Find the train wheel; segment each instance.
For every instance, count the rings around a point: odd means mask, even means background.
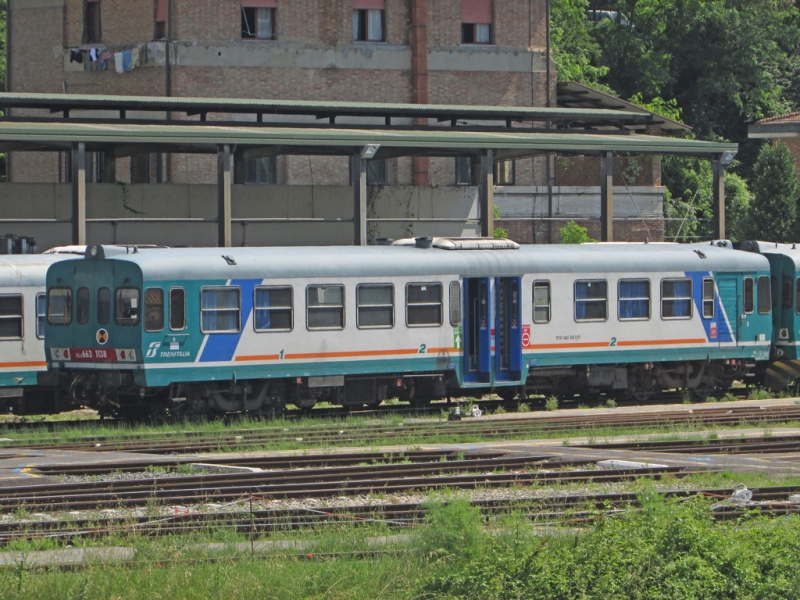
[[[634,368],[629,372],[628,379],[628,387],[627,394],[629,398],[638,402],[643,403],[649,401],[655,392],[655,383],[651,371],[641,368]]]

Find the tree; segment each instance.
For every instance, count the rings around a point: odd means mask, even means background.
[[[576,81],[597,87],[609,89],[600,82],[600,78],[607,74],[608,68],[596,64],[600,49],[598,44],[591,36],[586,19],[588,0],[552,0],[551,9],[551,43],[558,81]]]
[[[752,202],[752,194],[745,180],[735,173],[727,173],[725,177],[725,212],[726,234],[728,238],[737,241],[759,237],[753,232],[749,221]]]
[[[798,202],[800,198],[800,183],[798,179],[798,170],[787,145],[779,141],[775,146],[766,144],[762,147],[754,166],[751,187],[753,195],[749,213],[749,220],[754,238],[780,242],[788,242],[798,239]]]
[[[598,241],[588,236],[588,229],[579,225],[574,221],[569,221],[564,227],[560,228],[559,232],[561,236],[561,243],[566,244],[578,244],[592,242]]]
[[[6,63],[6,16],[7,0],[0,0],[0,91],[5,91]],[[0,152],[0,181],[4,181],[6,172],[5,165],[5,155]],[[3,116],[3,112],[0,110],[0,116]]]

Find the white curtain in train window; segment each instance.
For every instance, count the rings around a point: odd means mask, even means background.
[[[271,38],[273,35],[273,25],[272,21],[273,13],[273,8],[259,8],[256,10],[257,22],[257,38]]]
[[[367,11],[367,39],[371,41],[380,41],[383,39],[382,24],[382,11],[380,10],[371,9]]]
[[[606,281],[577,281],[575,284],[575,316],[576,320],[602,320],[606,319]]]
[[[239,331],[239,288],[219,288],[203,290],[201,296],[202,330],[206,332],[226,332]]]
[[[647,319],[650,315],[650,282],[647,280],[624,280],[619,282],[619,319]]]

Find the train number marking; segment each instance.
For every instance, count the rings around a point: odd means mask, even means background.
[[[609,346],[612,347],[616,347],[617,345],[617,339],[616,337],[612,337]]]
[[[423,354],[427,353],[427,345],[425,344],[421,344],[418,351],[418,354]]]
[[[284,360],[285,356],[285,350],[283,349],[282,348],[279,352],[279,360]]]

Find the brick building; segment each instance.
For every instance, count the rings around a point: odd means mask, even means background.
[[[17,93],[31,92],[114,95],[512,106],[545,107],[548,97],[547,76],[550,71],[550,104],[557,103],[554,67],[547,69],[545,0],[9,0],[7,90]],[[554,158],[548,170],[545,156],[495,163],[496,200],[502,225],[519,242],[558,241],[557,228],[570,219],[584,220],[593,234],[599,227],[599,158],[565,163]],[[153,152],[120,157],[91,152],[87,176],[98,198],[116,191],[99,185],[123,184],[121,215],[128,215],[128,198],[149,196],[135,186],[160,183],[188,186],[212,185],[216,180],[216,156]],[[476,183],[476,165],[467,158],[401,157],[369,162],[368,184],[398,188],[400,197],[417,198],[418,194],[401,192],[404,187],[433,189],[425,207],[395,206],[397,194],[376,194],[376,211],[382,214],[441,214],[436,193],[452,185],[462,189]],[[233,154],[235,185],[304,186],[314,199],[314,186],[344,187],[351,184],[347,157],[280,155],[246,160]],[[614,184],[630,197],[615,208],[615,219],[622,221],[617,239],[663,239],[661,176],[648,157],[641,180],[623,182],[615,171]],[[10,153],[8,169],[10,183],[67,183],[70,179],[70,152]],[[469,234],[475,228],[456,226],[441,232],[429,225],[402,228],[403,234]],[[234,235],[242,243],[263,243],[276,238],[251,229]],[[545,212],[541,200],[549,172],[556,199]],[[400,227],[373,227],[372,237],[399,235]],[[113,232],[99,236],[106,241],[122,241],[115,222]],[[249,116],[209,114],[208,119],[256,119]],[[257,216],[271,217],[275,211],[262,203]],[[233,194],[257,203],[252,192],[242,189]],[[171,113],[170,118],[197,120],[205,117]],[[460,206],[454,214],[474,216],[474,210]],[[14,109],[11,116],[32,116],[36,112]],[[35,190],[48,206],[49,190]],[[361,123],[382,125],[381,119],[361,119]],[[75,112],[71,117],[103,117]],[[433,120],[413,125],[440,126]],[[331,244],[338,234],[321,237]],[[284,233],[282,243],[298,237]],[[542,124],[514,123],[521,128]],[[134,214],[148,213],[143,204]],[[312,205],[307,216],[317,215]],[[145,240],[139,232],[132,240]]]

